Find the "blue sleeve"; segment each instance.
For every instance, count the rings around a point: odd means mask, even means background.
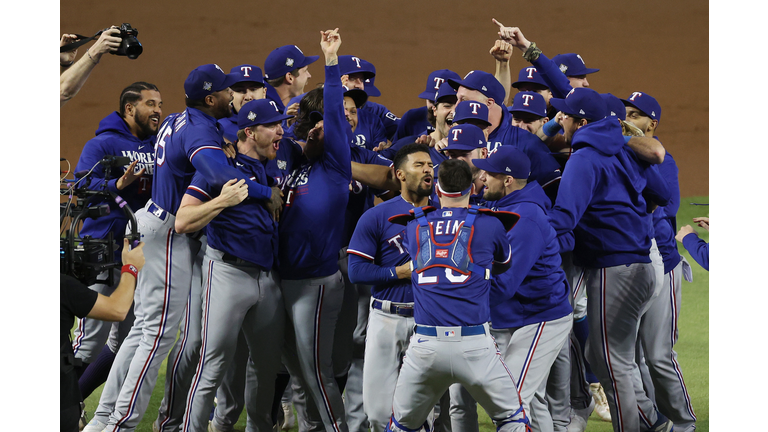
[[[511,250],[512,259],[510,269],[503,273],[496,276],[497,283],[506,297],[509,298],[513,296],[544,250],[544,241],[539,227],[534,220],[526,218],[521,218],[517,223],[507,234]]]
[[[560,184],[555,204],[549,215],[551,219],[553,228],[559,236],[574,229],[583,215],[592,199],[593,192],[595,187],[595,174],[591,165],[586,157],[575,152],[568,163],[567,168],[564,172]]]
[[[270,187],[257,183],[251,180],[241,172],[228,164],[226,156],[220,148],[205,147],[197,150],[194,154],[190,161],[195,168],[205,179],[212,187],[221,188],[225,183],[231,179],[245,179],[248,186],[248,193],[250,197],[260,200],[270,200],[272,191]]]
[[[104,140],[96,138],[87,142],[84,147],[74,171],[76,173],[90,171],[93,167],[93,171],[88,184],[88,189],[93,190],[101,189],[104,182],[104,169],[102,165],[98,163],[102,158],[108,154],[104,148]],[[116,187],[117,179],[123,175],[125,171],[125,166],[121,169],[114,169],[111,175],[112,179],[107,182],[107,189],[115,193],[120,193]],[[81,182],[78,186],[84,186]]]
[[[383,125],[387,139],[392,139],[397,131],[399,125],[402,120],[390,111],[383,105],[373,102],[367,102],[364,107],[375,113]]]
[[[709,271],[709,244],[698,237],[695,233],[687,234],[683,239],[683,245],[697,263],[706,270]]]
[[[533,61],[532,63],[548,85],[555,98],[565,98],[569,92],[573,89],[567,76],[561,72],[558,66],[550,59],[542,53],[537,60]]]
[[[558,235],[557,238],[560,249],[559,252],[562,253],[572,251],[575,245],[575,236],[572,231],[568,231],[568,232]]]
[[[364,257],[350,253],[348,264],[348,275],[351,282],[356,284],[377,285],[381,285],[398,280],[395,269],[395,267],[380,267]]]
[[[666,181],[662,177],[655,165],[650,165],[645,171],[645,175],[647,183],[644,192],[647,196],[653,200],[653,202],[660,206],[665,206],[671,201],[672,195]]]
[[[495,220],[494,226],[498,227],[495,234],[491,237],[496,239],[494,250],[494,259],[492,265],[491,273],[495,275],[506,272],[511,266],[512,262],[512,250],[507,236],[502,224],[498,219],[494,218]]]
[[[324,156],[344,177],[347,182],[352,181],[351,166],[350,141],[351,129],[346,120],[343,103],[343,89],[341,84],[340,71],[338,64],[325,67],[325,82],[323,90],[324,127],[325,141]]]
[[[197,172],[194,175],[192,180],[186,190],[185,194],[190,195],[198,199],[203,202],[207,202],[213,198],[213,194],[209,185],[201,173]]]
[[[670,190],[671,196],[670,202],[664,207],[667,217],[675,218],[679,209],[680,203],[680,197],[679,180],[678,176],[679,172],[678,168],[671,154],[667,153],[662,163],[656,166],[659,172],[666,182]],[[673,229],[676,233],[676,225],[673,225]]]

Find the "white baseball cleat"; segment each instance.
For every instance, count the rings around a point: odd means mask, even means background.
[[[100,421],[96,418],[95,417],[83,428],[82,432],[102,432],[107,426],[107,424]]]
[[[592,395],[595,402],[595,407],[594,411],[602,421],[611,422],[611,417],[610,410],[605,393],[600,383],[593,383],[589,385]]]
[[[283,417],[283,421],[280,428],[284,431],[288,431],[294,427],[296,423],[296,420],[291,403],[282,403]]]
[[[595,403],[594,400],[591,400],[589,406],[585,408],[581,409],[575,409],[571,408],[571,414],[570,416],[571,420],[567,428],[567,432],[584,432],[586,428],[588,419],[595,407]]]

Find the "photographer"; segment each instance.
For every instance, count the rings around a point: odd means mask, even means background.
[[[145,82],[136,82],[122,90],[119,100],[119,110],[111,113],[100,122],[95,137],[85,144],[76,168],[75,173],[91,172],[86,187],[91,190],[106,190],[116,193],[134,210],[144,207],[150,197],[154,167],[154,146],[157,132],[162,116],[162,98],[156,86]],[[81,319],[75,331],[73,347],[74,355],[83,363],[77,370],[82,396],[87,398],[93,390],[105,382],[118,349],[131,327],[134,320],[132,310],[125,322],[112,324],[93,319]],[[112,198],[92,203],[93,205],[110,204],[110,213],[95,219],[85,219],[80,233],[81,237],[90,236],[95,239],[107,239],[110,233],[118,240],[126,231],[128,219]],[[106,169],[101,162],[105,156],[127,157],[132,162],[124,167],[110,167],[110,176],[106,179]],[[116,287],[100,281],[90,286],[92,290],[108,296]],[[117,269],[103,271],[98,277],[102,281],[107,280],[111,270],[116,283]],[[113,257],[117,263],[120,259],[119,248]],[[104,346],[109,336],[109,344]]]
[[[119,284],[111,296],[105,296],[89,289],[78,280],[70,276],[62,274],[60,280],[60,350],[61,358],[60,431],[77,431],[80,414],[80,403],[82,399],[77,383],[77,378],[74,370],[76,362],[71,346],[70,333],[75,316],[108,321],[120,321],[125,319],[132,302],[138,273],[144,265],[143,242],[139,243],[137,247],[130,249],[128,239],[124,239],[122,257],[123,265]]]
[[[93,69],[99,62],[103,54],[109,52],[115,53],[120,46],[122,41],[120,28],[113,26],[109,29],[104,31],[94,45],[89,48],[80,60],[73,64],[77,51],[76,49],[64,53],[60,53],[60,66],[62,70],[60,77],[60,108],[76,95],[82,87]],[[70,34],[63,34],[60,43],[60,47],[78,41],[77,36]]]

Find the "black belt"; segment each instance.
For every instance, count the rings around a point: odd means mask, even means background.
[[[223,253],[222,261],[226,263],[243,267],[249,267],[256,268],[262,271],[267,272],[269,271],[262,266],[242,259],[228,253]]]
[[[384,302],[374,299],[372,306],[375,309],[381,310],[384,312],[401,316],[406,317],[413,317],[413,306],[401,303],[390,303],[389,307],[387,308],[384,307]]]

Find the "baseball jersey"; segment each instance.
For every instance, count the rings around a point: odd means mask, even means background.
[[[272,269],[277,250],[277,224],[272,218],[263,201],[247,198],[238,205],[225,208],[221,213],[212,219],[205,228],[208,246],[232,255],[266,269]],[[239,170],[252,180],[265,185],[269,184],[270,180],[266,174],[265,163],[261,161],[242,154],[238,154],[234,159],[228,159],[230,165]],[[196,173],[187,189],[186,193],[204,202],[209,201],[219,195],[222,187],[212,187],[200,173]]]
[[[156,136],[152,135],[143,141],[132,135],[127,124],[116,111],[101,120],[95,136],[85,144],[75,169],[76,173],[93,169],[93,174],[87,188],[94,190],[103,188],[104,182],[104,167],[97,163],[106,155],[129,158],[131,162],[138,161],[134,171],[138,173],[142,169],[146,169],[144,174],[122,190],[118,190],[116,186],[117,181],[123,174],[128,165],[112,169],[111,178],[106,185],[107,189],[119,195],[128,205],[134,211],[144,207],[151,194],[154,169],[154,145]],[[124,236],[128,220],[116,203],[111,199],[93,203],[97,205],[105,203],[109,204],[110,213],[97,219],[86,218],[79,235],[102,239],[111,231],[116,238]],[[117,244],[116,257],[119,261],[123,244],[121,240]]]
[[[608,118],[590,123],[576,131],[573,137],[573,152],[564,172],[554,208],[550,214],[553,226],[559,235],[573,229],[576,240],[573,251],[574,264],[581,267],[602,268],[634,263],[650,263],[649,252],[651,245],[652,221],[642,192],[647,189],[661,206],[669,200],[669,191],[655,167],[640,163],[636,156],[624,143],[620,125],[613,118]]]
[[[371,262],[380,267],[389,269],[392,281],[372,285],[371,294],[376,299],[402,303],[410,303],[414,301],[413,296],[411,279],[397,279],[394,268],[406,263],[411,259],[404,245],[405,226],[389,222],[389,218],[393,216],[408,213],[413,207],[412,203],[407,202],[401,195],[376,206],[365,212],[360,219],[349,243],[348,249],[350,269],[357,261]]]
[[[367,110],[357,109],[358,123],[353,133],[353,144],[360,147],[372,150],[381,142],[387,142],[386,131],[382,122],[373,112]]]
[[[506,236],[506,229],[496,217],[479,212],[472,226],[474,230],[469,242],[469,251],[473,267],[470,274],[464,275],[450,268],[440,267],[427,268],[420,273],[413,271],[412,276],[414,303],[414,319],[417,324],[435,326],[466,326],[483,324],[490,320],[489,302],[490,280],[486,279],[486,270],[490,271],[494,262],[507,265],[511,259],[511,248]],[[467,218],[468,208],[444,208],[427,213],[426,218],[433,229],[434,246],[439,247],[452,242],[456,234]],[[420,240],[417,233],[419,226],[418,220],[409,221],[406,228],[405,243],[407,253],[413,257],[418,257]],[[435,254],[439,257],[444,249],[435,249]]]
[[[522,327],[530,324],[559,319],[572,312],[569,297],[569,287],[562,269],[558,242],[547,213],[551,207],[551,201],[537,182],[530,182],[523,189],[512,192],[499,200],[486,203],[490,209],[517,213],[520,217],[515,227],[505,234],[511,246],[513,259],[509,270],[493,277],[490,298],[492,326],[497,329]]]
[[[391,139],[397,130],[400,119],[385,107],[385,106],[369,100],[359,109],[362,110],[372,112],[375,116],[379,118],[384,126],[387,139]]]
[[[504,104],[500,105],[502,112],[502,118],[498,127],[488,135],[488,148],[489,152],[494,151],[499,145],[512,145],[522,151],[529,157],[531,164],[531,173],[528,179],[530,181],[537,180],[542,187],[546,188],[549,183],[561,177],[561,169],[560,165],[551,153],[547,146],[535,135],[526,130],[516,127],[511,124],[512,117]]]
[[[295,280],[328,276],[338,271],[338,253],[341,248],[345,219],[343,215],[349,199],[349,186],[351,179],[351,164],[350,147],[346,131],[349,127],[344,115],[343,104],[343,94],[338,65],[325,67],[324,106],[324,151],[320,157],[310,160],[303,156],[293,161],[290,173],[282,187],[285,203],[279,226],[279,269],[283,280]]]
[[[187,187],[196,171],[195,164],[206,167],[210,172],[203,175],[220,176],[216,179],[222,184],[227,181],[222,178],[242,178],[238,171],[226,165],[226,158],[221,149],[223,131],[215,118],[197,109],[189,107],[182,112],[168,116],[164,121],[157,135],[155,179],[152,186],[152,201],[163,209],[175,215]],[[249,196],[264,199],[271,197],[271,191],[268,187],[249,182]],[[202,152],[215,153],[221,160],[194,160]]]
[[[427,118],[428,109],[426,105],[421,107],[415,108],[408,110],[401,118],[396,133],[393,135],[392,140],[394,142],[403,137],[414,135],[422,135],[432,133],[436,128],[430,124]]]

